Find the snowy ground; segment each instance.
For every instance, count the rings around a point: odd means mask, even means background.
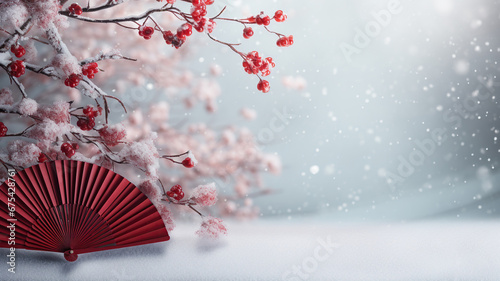
[[[229,223],[230,235],[218,243],[201,243],[194,235],[195,225],[180,225],[171,235],[171,241],[162,243],[81,255],[75,263],[67,263],[61,254],[18,250],[16,274],[8,274],[6,264],[2,262],[0,280],[214,280],[406,280],[500,280],[500,221],[478,221],[460,222],[433,221],[392,224],[388,223],[366,224],[313,223],[307,220],[295,221],[264,220],[247,223]],[[0,249],[0,255],[6,259],[7,249]],[[294,266],[300,267],[301,273],[293,274]],[[323,246],[330,243],[336,244],[333,248]]]

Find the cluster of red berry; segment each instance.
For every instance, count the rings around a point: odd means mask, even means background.
[[[171,31],[167,31],[163,32],[163,37],[166,43],[169,45],[171,44],[173,47],[177,48],[181,47],[187,38],[187,37],[192,35],[192,25],[188,23],[183,23],[177,30],[176,34],[174,35]]]
[[[198,32],[203,32],[206,28],[206,30],[208,33],[212,33],[216,25],[215,21],[211,20],[213,19],[202,18],[194,27]]]
[[[93,63],[86,64],[86,65],[82,67],[82,74],[86,76],[90,79],[93,79],[95,75],[95,74],[99,72],[98,68],[98,64],[95,62],[91,62]]]
[[[192,0],[192,4],[193,6],[191,10],[191,16],[193,20],[196,24],[194,27],[198,32],[202,32],[206,29],[208,33],[211,33],[215,27],[216,23],[211,19],[204,18],[207,14],[206,6],[214,3],[214,0]]]
[[[7,133],[8,129],[3,122],[0,122],[0,137],[4,137]]]
[[[269,92],[270,88],[270,83],[266,80],[260,80],[258,84],[257,83],[257,88],[258,90],[264,92],[262,93],[266,93]]]
[[[24,62],[20,60],[16,60],[8,65],[10,71],[10,75],[15,77],[18,78],[24,74],[25,74],[25,66]]]
[[[66,86],[74,88],[79,85],[81,78],[79,75],[73,73],[67,78],[66,78],[64,83]]]
[[[61,146],[61,151],[69,158],[70,158],[75,155],[75,151],[79,149],[79,145],[76,143],[71,143],[73,144],[67,143],[63,143]]]
[[[273,61],[271,57],[266,58],[262,58],[257,51],[252,51],[246,55],[245,59],[243,62],[243,66],[245,70],[248,74],[257,74],[260,72],[263,77],[267,76],[271,73],[270,69],[275,67],[275,63]],[[270,86],[268,81],[264,80],[260,80],[257,86],[258,90],[266,93],[270,90]]]
[[[170,45],[170,44],[177,49],[181,47],[185,41],[172,33],[171,31],[167,31],[163,32],[163,37],[166,43],[166,44]]]
[[[26,54],[26,51],[24,47],[20,45],[16,44],[13,44],[11,47],[11,51],[18,59]]]
[[[293,35],[291,35],[287,37],[285,36],[280,37],[277,41],[277,45],[280,47],[287,47],[293,45],[294,41],[293,40]]]
[[[258,25],[262,25],[266,26],[270,24],[271,20],[271,18],[263,12],[260,13],[260,14],[254,17],[254,16],[248,18],[248,21],[252,23],[257,23]]]
[[[182,162],[182,165],[187,168],[193,168],[195,165],[193,161],[190,157],[185,158]]]
[[[86,116],[87,117],[79,118],[77,122],[77,126],[82,130],[84,131],[88,131],[92,130],[95,126],[95,118],[101,115],[102,113],[102,109],[103,108],[99,107],[95,110],[93,106],[90,105],[83,109],[84,116],[85,114]]]
[[[154,32],[154,28],[152,27],[143,25],[138,28],[139,32],[138,30],[139,35],[143,37],[143,38],[147,40],[151,39],[152,36]]]
[[[80,15],[84,12],[83,11],[80,5],[79,5],[75,3],[74,3],[70,5],[68,9],[71,14],[76,15]]]
[[[246,55],[246,57],[242,64],[245,70],[248,74],[258,74],[260,71],[262,76],[268,76],[270,73],[270,69],[275,67],[275,63],[273,61],[271,57],[265,58],[265,59],[261,57],[257,51],[252,51]]]
[[[176,200],[181,200],[184,196],[184,192],[183,194],[182,188],[180,185],[176,185],[172,187],[171,187],[170,191],[167,191],[166,195]]]

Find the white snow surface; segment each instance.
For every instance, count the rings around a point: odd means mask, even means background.
[[[180,224],[171,234],[171,240],[167,242],[80,255],[75,263],[66,262],[62,254],[33,251],[17,250],[16,274],[7,272],[6,262],[2,262],[0,270],[0,280],[206,280],[500,280],[500,221],[425,221],[401,223],[344,223],[326,222],[316,223],[312,220],[287,220],[270,219],[243,223],[239,222],[227,222],[229,235],[218,242],[203,242],[194,234],[197,224]],[[320,240],[327,241],[334,241],[335,247],[330,254],[322,248]],[[294,265],[300,266],[307,277],[290,274],[283,278],[287,271],[292,272]],[[0,258],[6,261],[7,249],[0,249]]]

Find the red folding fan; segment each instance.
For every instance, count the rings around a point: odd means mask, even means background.
[[[15,190],[8,190],[7,182],[0,187],[0,248],[10,248],[8,241],[12,231],[7,227],[11,222],[15,223],[15,248],[46,251],[62,252],[68,261],[75,261],[78,254],[145,244],[165,241],[169,240],[169,236],[159,213],[152,203],[139,189],[122,176],[98,165],[77,161],[58,160],[39,164],[18,172],[15,177]],[[11,213],[8,208],[15,206],[15,211]],[[16,201],[9,200],[13,196]]]

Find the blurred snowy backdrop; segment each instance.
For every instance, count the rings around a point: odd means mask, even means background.
[[[499,216],[497,208],[499,202],[498,171],[500,146],[498,141],[500,106],[498,102],[500,87],[499,67],[500,39],[496,34],[500,23],[500,1],[455,1],[449,0],[415,1],[393,1],[389,0],[361,1],[322,0],[308,1],[288,0],[270,1],[256,0],[251,5],[270,10],[284,9],[290,15],[285,29],[295,35],[295,44],[273,56],[277,64],[271,92],[265,95],[258,92],[242,71],[233,71],[234,55],[225,48],[208,43],[192,61],[202,69],[215,61],[225,70],[220,81],[224,93],[219,100],[219,111],[230,120],[243,120],[234,109],[243,105],[258,110],[257,121],[241,124],[252,128],[266,152],[278,152],[284,164],[283,176],[266,178],[266,184],[278,190],[277,194],[254,200],[260,205],[264,216],[279,215],[292,219],[299,214],[321,212],[336,220],[407,219],[447,216],[457,218],[471,217],[488,218]],[[277,52],[275,47],[253,41],[264,54]],[[246,9],[245,1],[224,1],[235,10]],[[286,122],[281,122],[282,115],[292,118]],[[260,38],[274,38],[269,34],[261,34]],[[210,120],[216,124],[226,120]]]
[[[288,48],[278,48],[272,44],[276,37],[262,32],[241,46],[248,52],[254,48],[277,63],[271,77],[271,90],[267,95],[256,90],[256,81],[239,68],[239,56],[199,35],[190,60],[183,65],[200,77],[210,76],[207,70],[216,63],[223,72],[218,79],[222,95],[217,98],[218,114],[208,114],[200,104],[188,116],[183,106],[171,107],[169,122],[173,124],[202,121],[215,128],[222,128],[228,124],[248,127],[257,136],[263,152],[279,154],[284,167],[280,176],[266,176],[263,183],[277,192],[253,199],[265,219],[246,222],[227,220],[229,235],[220,242],[209,244],[195,240],[195,225],[182,223],[173,231],[170,242],[82,255],[76,263],[67,263],[60,254],[20,251],[18,273],[12,280],[84,280],[308,280],[499,280],[498,232],[500,225],[496,220],[482,221],[499,217],[500,196],[499,175],[500,95],[500,38],[497,34],[500,24],[500,1],[487,0],[463,1],[443,0],[405,1],[383,0],[308,0],[216,0],[214,5],[227,6],[233,16],[257,13],[256,6],[270,13],[281,8],[288,14],[288,20],[275,29],[294,36],[295,44]],[[229,25],[213,33],[219,39],[241,38],[241,26]],[[244,107],[257,110],[257,119],[246,121],[239,112]],[[336,245],[324,248],[322,260],[316,255],[325,240]],[[149,86],[153,98],[163,98],[159,90]],[[218,182],[222,192],[231,190],[230,183]],[[168,100],[172,105],[181,100]]]

